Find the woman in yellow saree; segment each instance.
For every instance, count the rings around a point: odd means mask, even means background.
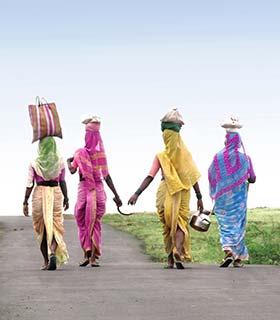
[[[191,261],[190,236],[188,224],[190,211],[189,207],[191,188],[194,188],[197,198],[197,206],[198,210],[203,211],[203,206],[202,197],[198,182],[200,175],[191,155],[180,136],[180,129],[184,123],[182,117],[175,108],[165,116],[161,121],[161,126],[165,147],[164,151],[156,155],[151,169],[148,176],[144,180],[138,190],[129,199],[128,204],[134,205],[137,201],[140,194],[146,189],[161,168],[162,174],[162,179],[157,192],[156,206],[159,217],[163,225],[163,234],[166,253],[168,255],[166,268],[170,269],[174,268],[174,262],[178,269],[184,269],[183,261]]]

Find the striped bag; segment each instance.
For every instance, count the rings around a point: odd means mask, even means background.
[[[34,142],[48,136],[56,136],[62,138],[62,132],[61,128],[58,114],[55,103],[48,103],[45,99],[41,98],[46,103],[42,103],[38,97],[36,97],[36,105],[29,105],[29,113],[32,127],[33,127],[33,142]]]

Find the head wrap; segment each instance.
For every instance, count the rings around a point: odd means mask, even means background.
[[[210,187],[210,194],[211,198],[215,200],[225,193],[231,190],[235,187],[241,184],[248,179],[249,171],[249,161],[244,149],[239,133],[235,132],[227,132],[226,137],[225,147],[219,152],[215,155],[213,160],[209,168],[208,172],[208,176]],[[239,151],[239,150],[242,145],[244,154]]]
[[[58,177],[63,166],[63,162],[60,156],[58,155],[56,143],[53,137],[49,136],[44,138],[40,140],[39,145],[38,152],[38,156],[34,163],[33,162],[33,167],[35,171],[39,176],[43,177],[46,181],[54,179]]]
[[[179,191],[184,189],[188,190],[199,180],[200,174],[195,164],[189,151],[185,145],[179,133],[172,130],[166,129],[163,133],[163,138],[165,145],[165,149],[162,153],[158,154],[159,161],[163,170],[165,181],[170,194],[172,195]]]
[[[86,131],[90,131],[94,132],[95,131],[99,131],[100,129],[100,124],[101,126],[100,122],[90,122],[86,124],[86,128],[85,126]]]
[[[182,125],[177,123],[169,122],[161,122],[161,130],[164,131],[166,129],[172,130],[176,132],[180,132]]]
[[[85,143],[85,147],[80,149],[75,152],[74,158],[77,162],[81,173],[85,179],[89,189],[91,190],[95,188],[95,182],[101,180],[101,174],[104,178],[109,174],[106,155],[105,150],[101,136],[100,131],[100,122],[87,122],[86,126]]]

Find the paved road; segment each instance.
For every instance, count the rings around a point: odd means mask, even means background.
[[[0,286],[0,320],[7,320],[43,320],[47,319],[72,320],[120,320],[132,319],[171,320],[201,319],[214,320],[224,319],[247,320],[280,320],[280,267],[250,266],[243,269],[220,269],[215,266],[190,265],[184,270],[164,270],[161,264],[153,263],[142,253],[139,243],[132,237],[104,225],[104,244],[102,268],[79,268],[77,264],[81,257],[74,220],[65,220],[66,240],[71,258],[70,263],[57,271],[40,271],[41,257],[32,231],[31,218],[19,217],[0,217]]]

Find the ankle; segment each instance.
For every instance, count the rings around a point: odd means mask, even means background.
[[[169,263],[174,263],[174,259],[173,256],[168,256],[167,261]]]

